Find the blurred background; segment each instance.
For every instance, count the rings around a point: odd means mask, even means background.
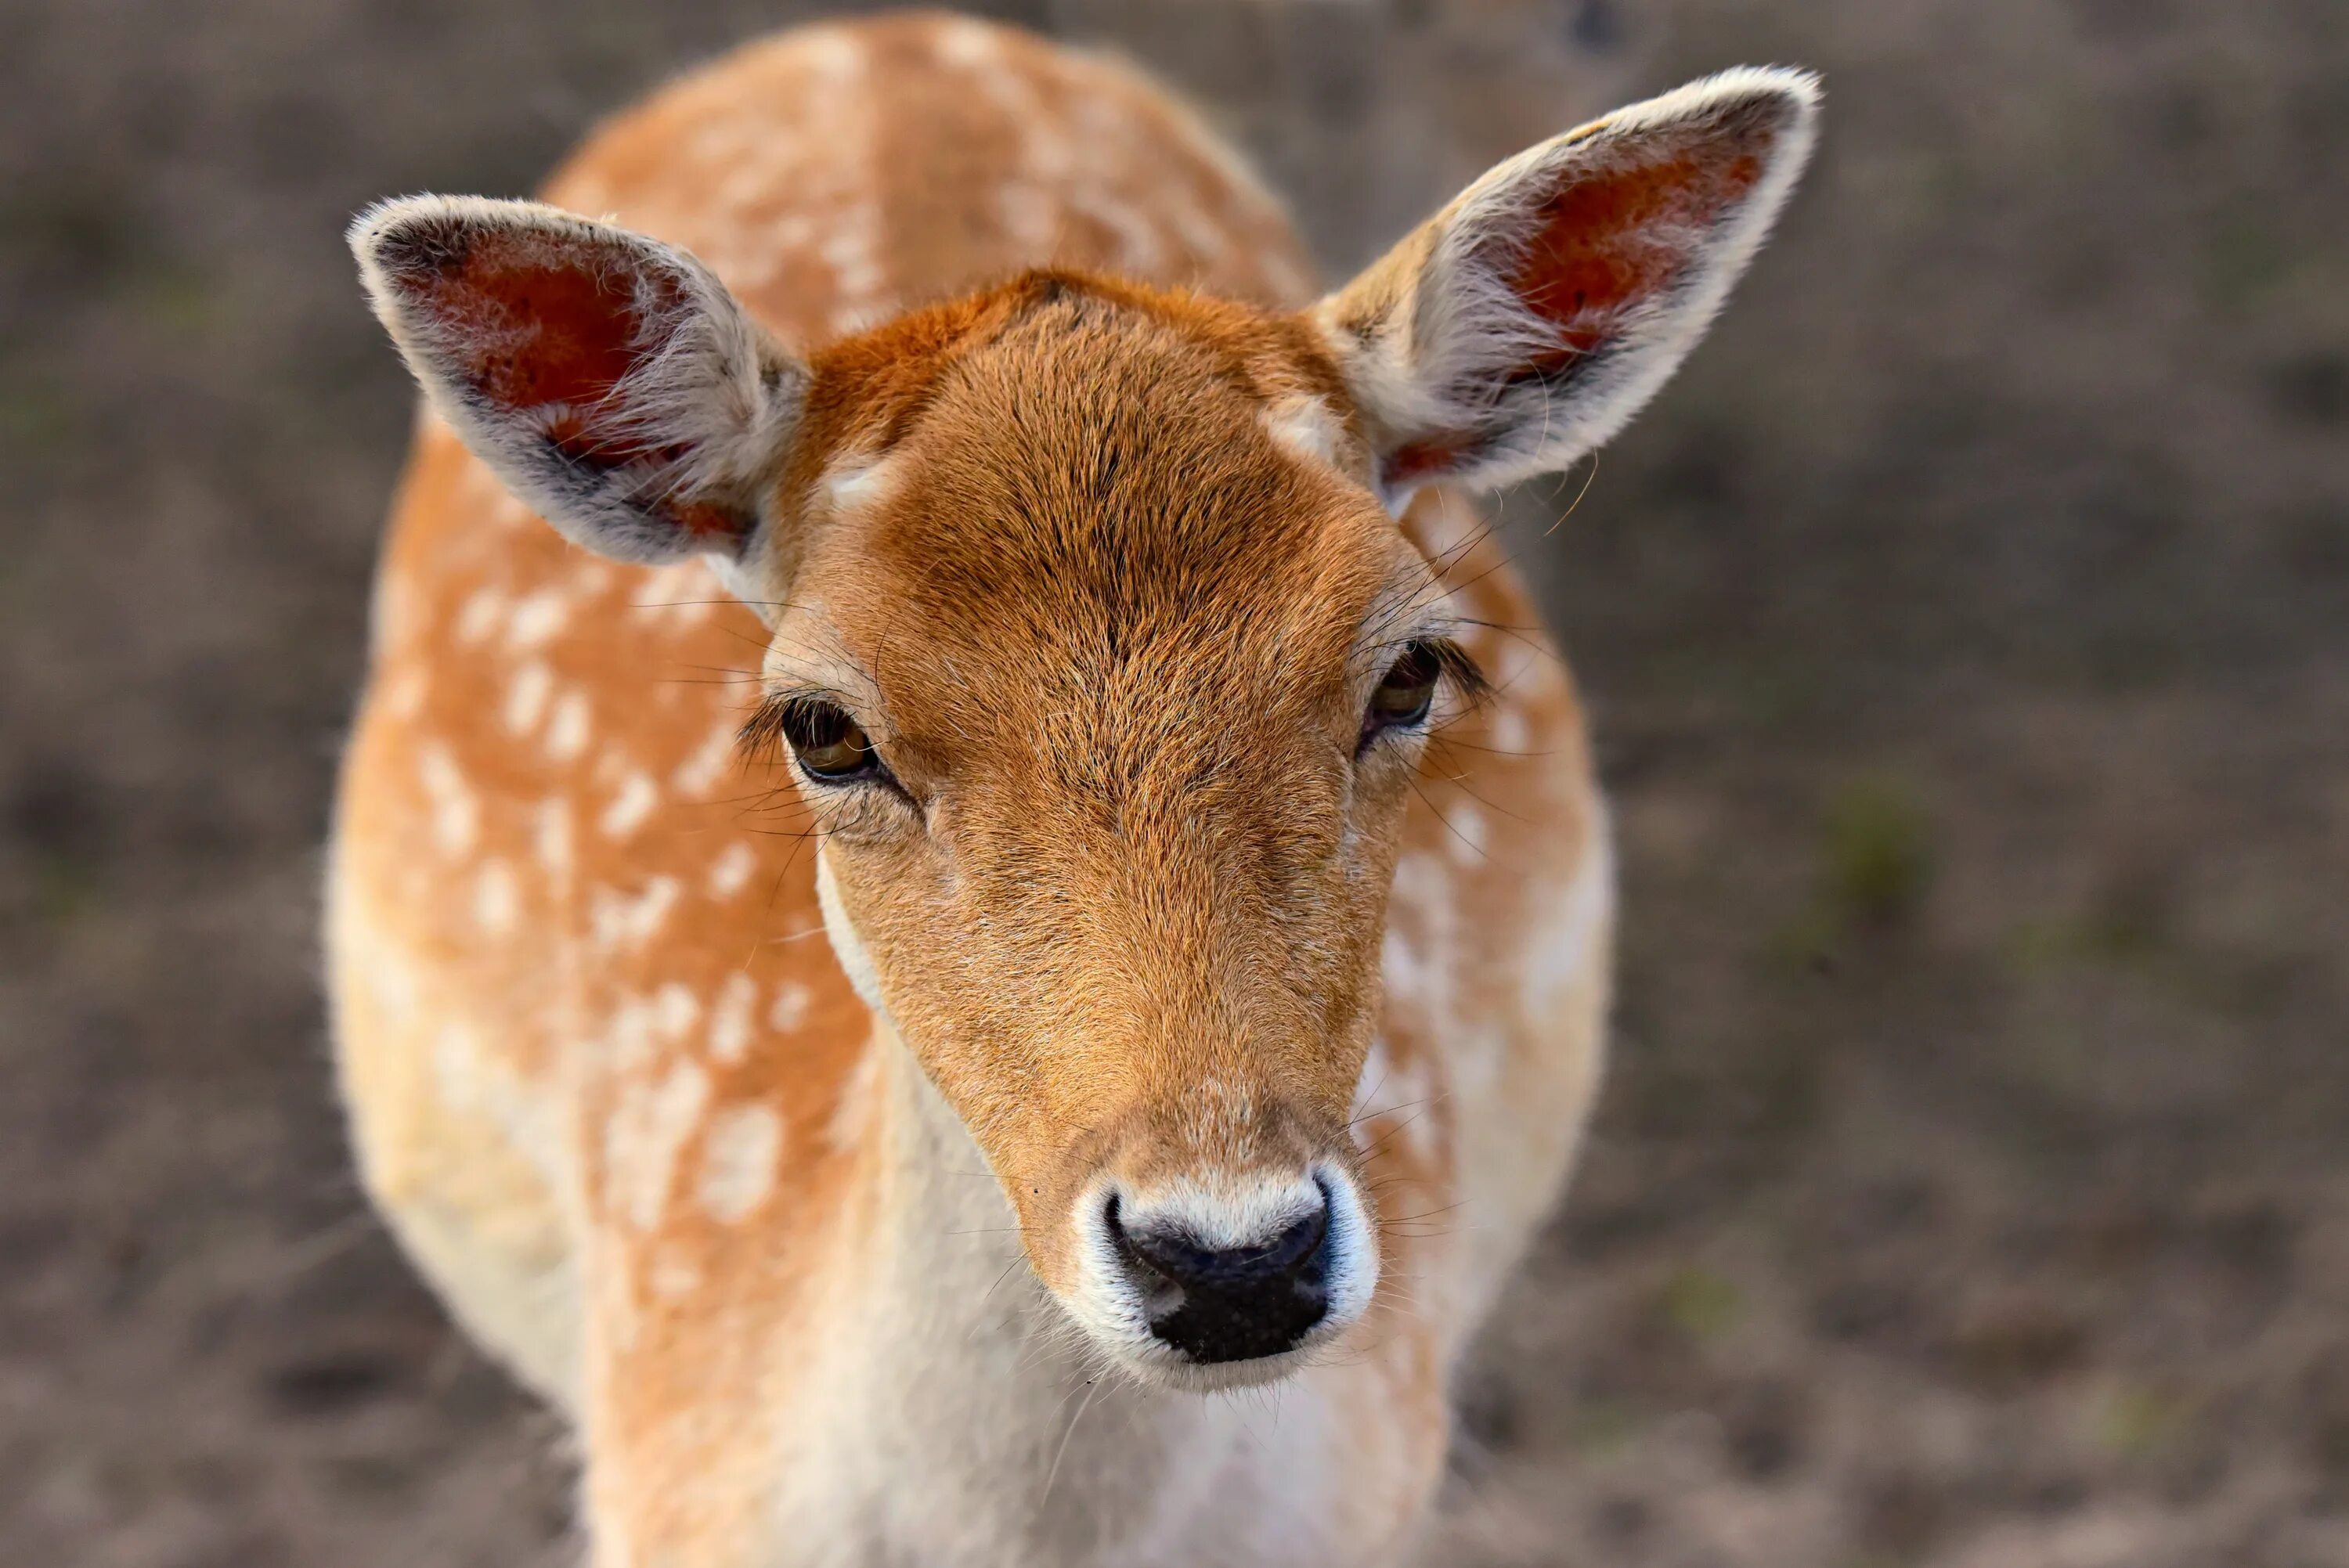
[[[1128,51],[1195,96],[1290,197],[1329,271],[1350,271],[1491,160],[1619,101],[1740,60],[1817,66],[1830,89],[1824,156],[1722,325],[1662,401],[1607,453],[1570,521],[1548,492],[1515,499],[1515,540],[1588,688],[1624,844],[1627,920],[1616,1064],[1575,1191],[1476,1357],[1436,1563],[1840,1568],[2315,1568],[2349,1563],[2349,16],[2340,0],[1150,0],[979,7]],[[410,418],[410,392],[360,304],[338,231],[369,198],[422,188],[522,194],[589,122],[678,69],[802,13],[781,0],[7,0],[0,5],[0,1563],[148,1568],[569,1562],[560,1435],[457,1338],[359,1202],[330,1090],[315,952],[319,851],[338,738],[357,684],[371,557]]]

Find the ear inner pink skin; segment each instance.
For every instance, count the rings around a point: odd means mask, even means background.
[[[518,415],[541,411],[544,440],[570,464],[605,472],[640,467],[652,475],[675,469],[690,453],[681,445],[656,445],[629,438],[611,417],[616,391],[629,373],[660,347],[646,305],[657,323],[678,308],[684,294],[675,282],[640,266],[596,265],[593,252],[578,245],[554,252],[533,237],[486,231],[468,237],[461,253],[431,267],[399,273],[398,282],[417,294],[420,314],[434,323],[436,340],[464,354],[456,368],[477,397]],[[647,497],[647,504],[696,538],[730,537],[740,531],[734,513],[712,503]]]
[[[1546,205],[1540,226],[1508,283],[1527,307],[1561,328],[1558,350],[1527,366],[1536,373],[1554,372],[1574,357],[1603,348],[1623,310],[1669,291],[1692,259],[1691,241],[1701,241],[1721,215],[1747,194],[1763,171],[1760,157],[1748,155],[1728,160],[1688,156],[1602,173],[1572,182]]]

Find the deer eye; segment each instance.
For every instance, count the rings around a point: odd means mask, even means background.
[[[1426,719],[1445,666],[1438,651],[1427,644],[1416,642],[1409,645],[1371,694],[1363,719],[1361,744],[1366,745],[1379,733],[1386,729],[1411,727]]]
[[[818,699],[789,703],[779,715],[778,725],[802,769],[812,779],[825,782],[845,782],[881,773],[881,765],[868,737],[842,707]]]

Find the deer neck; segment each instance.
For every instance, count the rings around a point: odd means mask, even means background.
[[[809,1434],[808,1517],[833,1516],[841,1488],[867,1496],[863,1541],[842,1543],[847,1554],[884,1548],[924,1563],[1149,1563],[1185,1540],[1195,1545],[1202,1510],[1226,1507],[1237,1461],[1262,1462],[1267,1423],[1239,1402],[1140,1388],[1102,1364],[1034,1276],[1020,1250],[1016,1217],[978,1147],[887,1018],[876,1011],[857,1199],[846,1208],[858,1264],[833,1302],[821,1406],[797,1425]],[[1315,1402],[1299,1386],[1276,1395],[1285,1411]],[[1319,1425],[1299,1416],[1289,1431]]]

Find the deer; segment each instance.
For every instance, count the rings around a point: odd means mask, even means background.
[[[1567,132],[1498,164],[1350,282],[1324,294],[1283,208],[1199,116],[1124,62],[988,22],[916,13],[797,27],[697,69],[594,131],[533,201],[422,195],[381,201],[349,229],[367,297],[423,396],[373,591],[367,683],[343,762],[327,861],[326,951],[336,1078],[365,1191],[460,1326],[557,1413],[576,1447],[580,1530],[596,1568],[751,1568],[777,1564],[1350,1564],[1402,1561],[1425,1541],[1451,1439],[1454,1370],[1567,1180],[1601,1077],[1615,920],[1613,851],[1578,693],[1492,527],[1491,491],[1569,469],[1620,428],[1683,361],[1783,207],[1814,142],[1818,82],[1796,68],[1733,68]]]

